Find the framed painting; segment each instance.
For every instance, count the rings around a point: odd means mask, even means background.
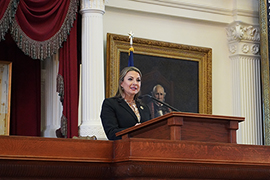
[[[158,84],[162,86],[166,93],[165,102],[171,106],[183,112],[190,112],[197,113],[212,114],[212,49],[209,48],[178,44],[140,38],[133,38],[133,45],[134,51],[133,55],[135,67],[139,68],[143,75],[142,78],[141,93],[151,95],[154,86]],[[111,97],[115,95],[117,91],[119,74],[122,69],[128,65],[128,53],[130,46],[129,37],[121,35],[107,33],[107,46],[106,97]]]
[[[12,67],[12,63],[10,62],[4,61],[0,61],[0,100],[1,104],[0,119],[0,135],[9,135],[10,121],[10,111],[11,93],[11,81]]]

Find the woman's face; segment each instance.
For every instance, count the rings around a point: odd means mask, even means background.
[[[124,78],[123,83],[122,81],[121,85],[123,88],[125,96],[133,96],[137,94],[140,90],[141,84],[141,78],[139,73],[135,71],[129,71]]]

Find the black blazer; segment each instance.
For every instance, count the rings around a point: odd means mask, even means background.
[[[137,117],[133,111],[125,101],[123,98],[111,97],[113,98],[108,98],[103,101],[101,113],[100,117],[101,117],[102,122],[104,130],[108,139],[110,140],[114,140],[121,139],[121,137],[116,137],[115,134],[116,133],[130,127],[134,126],[138,121]],[[142,123],[151,119],[149,118],[151,117],[149,107],[142,103],[143,102],[136,101],[136,105],[139,111],[141,118],[140,122]]]

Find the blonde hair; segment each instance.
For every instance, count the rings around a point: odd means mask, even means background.
[[[126,67],[120,72],[118,84],[118,90],[115,96],[116,97],[122,97],[124,94],[124,92],[121,86],[121,84],[124,80],[125,77],[127,73],[131,71],[135,71],[135,72],[139,73],[139,74],[142,79],[142,74],[140,70],[137,68],[133,66],[128,66],[130,67]],[[134,97],[134,99],[137,99],[141,92],[141,89]]]

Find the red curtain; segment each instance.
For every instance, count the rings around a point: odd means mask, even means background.
[[[15,19],[19,26],[26,36],[31,37],[31,39],[39,41],[44,41],[49,39],[57,33],[60,29],[66,17],[68,10],[69,5],[71,0],[59,0],[55,1],[47,0],[21,0],[16,13]]]
[[[11,33],[18,46],[24,53],[28,55],[34,59],[45,59],[56,53],[61,46],[64,41],[66,40],[75,20],[78,8],[78,4],[77,0],[20,0],[15,17],[15,19],[12,23],[11,29]]]
[[[0,19],[2,19],[3,18],[5,13],[7,9],[9,4],[10,4],[11,0],[6,0],[4,1],[0,1]]]
[[[59,58],[59,74],[60,78],[64,82],[59,82],[63,88],[60,93],[62,101],[63,107],[63,112],[61,120],[61,129],[62,137],[72,138],[74,136],[78,136],[78,99],[79,95],[78,88],[79,87],[78,80],[78,73],[79,63],[77,60],[77,25],[76,27],[77,20],[76,20],[68,38],[66,42],[63,43],[63,47],[60,49]],[[57,89],[59,90],[59,86]]]
[[[41,93],[40,89],[41,85],[41,76],[40,61],[33,59],[26,55],[17,47],[10,34],[8,32],[5,37],[5,41],[0,41],[0,59],[6,61],[12,62],[11,102],[10,132],[10,135],[36,136],[40,136],[41,100]]]
[[[39,135],[40,129],[40,99],[40,81],[36,83],[29,83],[30,81],[35,82],[40,78],[40,62],[34,59],[44,60],[54,54],[60,49],[59,73],[63,78],[64,99],[63,104],[63,114],[66,119],[66,137],[77,136],[78,132],[78,71],[77,48],[77,29],[75,21],[78,8],[78,0],[21,0],[17,7],[18,0],[0,0],[0,26],[3,21],[6,26],[5,30],[0,27],[1,39],[4,39],[4,35],[9,27],[11,34],[18,47],[22,50],[18,56],[8,55],[7,59],[13,59],[16,63],[14,66],[14,72],[19,74],[13,76],[14,81],[20,86],[14,85],[11,91],[15,91],[16,97],[12,100],[12,104],[17,104],[15,109],[12,113],[13,134],[22,135]],[[26,69],[22,74],[20,68]],[[25,102],[28,99],[34,100],[33,101]],[[16,10],[15,18],[12,18]],[[34,70],[35,68],[39,69],[39,72]],[[32,92],[37,90],[39,94]],[[28,56],[24,57],[22,52]],[[29,127],[33,128],[32,133]],[[21,90],[21,86],[26,86]],[[10,11],[8,16],[5,14]],[[24,74],[28,72],[30,74]],[[23,90],[28,88],[29,90]]]

